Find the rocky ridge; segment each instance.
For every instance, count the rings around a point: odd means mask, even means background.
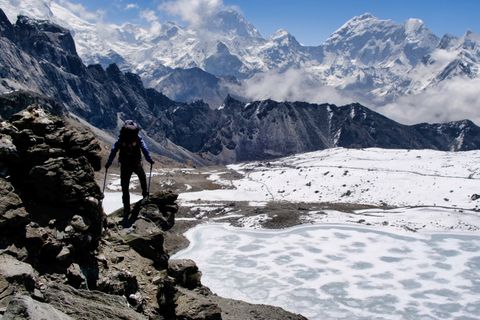
[[[94,178],[94,170],[100,170],[99,146],[92,134],[69,127],[61,117],[49,115],[39,104],[33,104],[0,124],[0,319],[158,319],[305,319],[277,308],[251,305],[218,297],[201,284],[201,273],[192,260],[170,260],[165,242],[170,241],[169,230],[174,227],[177,195],[170,192],[156,193],[133,206],[129,228],[119,228],[121,218],[118,213],[107,219],[102,208],[102,193]]]

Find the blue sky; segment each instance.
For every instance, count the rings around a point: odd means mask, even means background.
[[[317,45],[321,43],[333,32],[351,17],[364,13],[369,12],[382,19],[391,19],[398,23],[402,23],[409,18],[421,18],[433,32],[440,36],[446,33],[461,35],[468,29],[480,33],[480,0],[474,0],[345,0],[223,0],[224,5],[233,5],[241,9],[246,18],[257,27],[262,34],[267,37],[280,28],[288,29],[301,43],[308,45]],[[141,22],[139,14],[143,9],[155,10],[160,19],[180,20],[177,18],[158,11],[158,6],[170,0],[116,0],[110,1],[88,0],[69,0],[73,2],[80,3],[90,10],[101,10],[105,12],[105,20],[119,23],[128,21]],[[221,2],[221,0],[194,0],[203,1]],[[126,10],[127,4],[131,4],[131,9]]]

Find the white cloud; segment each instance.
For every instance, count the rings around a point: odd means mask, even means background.
[[[141,19],[142,18],[146,20],[146,21],[150,22],[150,23],[158,20],[158,18],[153,10],[144,10],[140,12]]]
[[[125,6],[125,10],[128,10],[139,9],[139,8],[138,4],[134,3],[129,3]]]
[[[157,34],[160,32],[162,25],[161,27],[161,23],[156,13],[152,10],[142,10],[140,13],[140,17],[147,21],[150,24],[149,29],[149,33],[152,34]]]
[[[159,10],[164,11],[171,15],[180,17],[183,21],[187,22],[190,26],[195,27],[201,27],[204,23],[208,22],[208,19],[224,7],[223,0],[171,0],[164,3],[159,6]]]
[[[96,22],[101,21],[103,20],[105,15],[105,11],[102,10],[92,11],[87,10],[83,5],[75,3],[65,0],[58,0],[58,3],[69,10],[69,11],[74,12],[77,16],[82,18],[88,21],[92,21]]]
[[[245,81],[239,86],[230,86],[231,92],[252,100],[258,100],[271,99],[279,101],[306,101],[312,103],[332,103],[338,105],[344,105],[354,102],[358,102],[394,120],[404,124],[415,124],[423,122],[438,123],[468,119],[479,125],[480,121],[480,79],[471,79],[459,78],[448,80],[419,94],[401,97],[396,102],[383,106],[375,107],[372,101],[366,101],[360,97],[333,87],[321,85],[319,80],[299,69],[290,69],[284,72],[269,72],[258,74]]]
[[[346,93],[329,86],[322,86],[319,81],[312,76],[299,69],[289,69],[284,72],[272,71],[258,74],[247,80],[240,86],[231,87],[230,89],[239,95],[252,100],[261,100],[270,99],[278,101],[305,101],[313,103],[332,103],[342,105],[358,101],[358,98],[351,96]]]
[[[442,82],[436,87],[430,88],[420,94],[402,97],[395,102],[379,108],[375,110],[399,122],[406,124],[414,124],[422,122],[447,122],[468,119],[480,125],[480,96],[479,92],[480,84],[480,79],[474,79],[456,78]]]

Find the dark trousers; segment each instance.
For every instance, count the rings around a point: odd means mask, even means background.
[[[122,193],[122,198],[124,209],[124,215],[128,216],[130,212],[130,203],[129,186],[131,177],[134,172],[137,175],[139,179],[142,191],[142,194],[145,198],[148,194],[147,187],[146,175],[141,162],[136,163],[121,163],[121,168],[120,173]]]

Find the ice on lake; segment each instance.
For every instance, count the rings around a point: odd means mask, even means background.
[[[220,224],[203,224],[189,230],[186,235],[191,242],[190,247],[174,256],[174,258],[189,258],[196,261],[203,274],[202,282],[219,295],[249,302],[275,305],[296,313],[300,313],[312,319],[477,319],[480,312],[480,235],[443,233],[416,235],[390,233],[371,229],[340,225],[303,226],[281,230],[243,230]]]

